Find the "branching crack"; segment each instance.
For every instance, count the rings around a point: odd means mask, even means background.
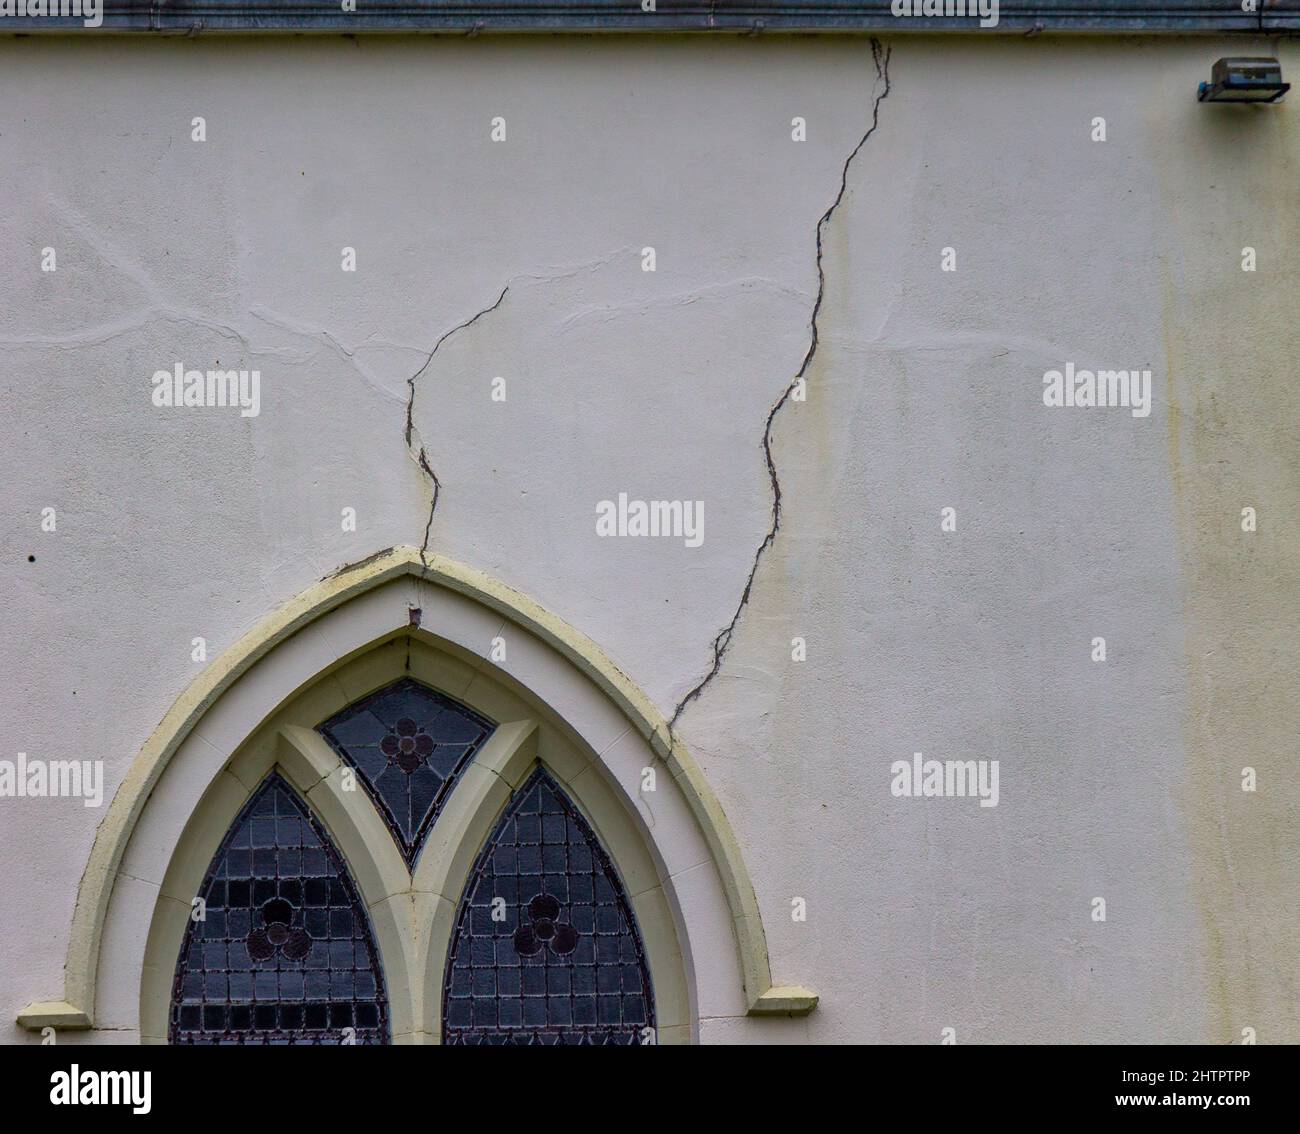
[[[427,553],[432,524],[441,491],[441,483],[429,459],[422,441],[416,446],[414,442],[419,435],[414,423],[414,411],[417,380],[427,371],[439,349],[450,337],[474,324],[480,319],[499,308],[510,288],[508,283],[502,290],[495,302],[446,332],[437,340],[420,368],[407,380],[408,394],[405,429],[405,442],[409,451],[432,486],[432,497],[420,552],[422,566],[427,567]]]
[[[818,287],[810,318],[810,343],[798,371],[772,407],[767,417],[762,442],[772,493],[771,521],[768,532],[756,551],[751,568],[735,612],[730,621],[716,636],[712,644],[713,659],[709,671],[678,703],[668,725],[670,738],[682,713],[691,702],[697,699],[718,673],[741,616],[749,601],[757,572],[763,556],[774,542],[781,525],[782,491],[771,447],[773,425],[778,415],[809,370],[819,345],[819,316],[825,292],[825,275],[823,267],[823,238],[827,225],[846,194],[850,166],[878,126],[881,102],[890,94],[889,64],[892,48],[883,47],[874,36],[870,42],[876,76],[873,86],[872,122],[844,163],[838,193],[816,225],[816,263]]]

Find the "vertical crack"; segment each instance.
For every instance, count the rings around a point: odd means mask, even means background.
[[[850,166],[878,126],[881,102],[890,94],[889,62],[892,52],[872,36],[870,43],[876,75],[873,85],[872,117],[870,125],[844,163],[838,193],[816,225],[816,263],[818,287],[809,322],[810,338],[808,349],[796,374],[773,405],[767,416],[762,444],[772,492],[772,504],[769,530],[757,550],[736,610],[727,626],[720,630],[712,644],[712,663],[707,673],[678,703],[668,725],[670,742],[677,722],[687,706],[698,697],[718,673],[740,618],[749,601],[757,571],[764,555],[774,542],[781,524],[782,491],[771,447],[773,426],[776,418],[808,371],[820,345],[818,320],[825,290],[825,273],[823,267],[823,237],[827,226],[846,194]]]
[[[441,483],[429,459],[421,437],[418,447],[413,442],[419,435],[413,420],[416,392],[416,381],[427,371],[440,347],[453,335],[471,326],[481,318],[500,307],[509,289],[508,283],[493,304],[481,310],[470,318],[445,332],[434,345],[419,370],[407,379],[408,397],[406,410],[405,441],[408,450],[432,486],[432,497],[420,550],[421,564],[427,569],[427,553],[433,519],[441,492]]]

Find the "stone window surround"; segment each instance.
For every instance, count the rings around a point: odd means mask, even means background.
[[[459,564],[399,547],[343,569],[276,611],[213,662],[179,699],[134,762],[101,825],[78,896],[61,1001],[35,1001],[18,1016],[24,1027],[100,1028],[145,1042],[163,1042],[179,941],[203,872],[234,817],[273,766],[303,795],[344,855],[372,915],[389,985],[393,1042],[438,1043],[441,977],[457,903],[470,867],[512,791],[541,762],[564,784],[621,871],[643,932],[659,1009],[659,1043],[693,1042],[700,1017],[803,1014],[813,1009],[817,996],[798,986],[773,987],[757,906],[735,839],[700,770],[679,740],[671,744],[663,717],[593,643],[519,593]],[[334,711],[407,672],[412,675],[502,722],[450,799],[411,875],[365,793],[341,791],[342,762],[313,727]],[[641,768],[661,766],[653,816],[638,797]],[[506,636],[509,662],[487,662],[493,637]],[[420,628],[410,626],[413,606],[425,611]],[[646,816],[665,837],[653,839]]]

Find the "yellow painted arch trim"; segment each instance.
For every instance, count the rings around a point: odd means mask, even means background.
[[[665,717],[593,641],[525,595],[470,567],[407,547],[397,547],[342,568],[271,613],[217,658],[177,699],[131,765],[100,826],[78,892],[65,968],[63,1001],[32,1002],[18,1014],[18,1024],[35,1030],[47,1026],[71,1029],[92,1027],[100,945],[114,881],[130,837],[149,797],[170,760],[205,713],[234,682],[277,645],[328,612],[385,583],[411,575],[467,596],[529,631],[566,658],[615,703],[663,761],[682,790],[710,850],[729,903],[750,1014],[804,1014],[816,1007],[817,996],[802,987],[773,987],[765,938],[754,891],[733,833],[721,807],[688,749],[671,735]]]

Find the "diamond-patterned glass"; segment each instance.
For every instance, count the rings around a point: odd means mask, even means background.
[[[176,970],[170,1020],[170,1040],[176,1044],[387,1044],[387,1008],[383,978],[369,920],[342,858],[298,797],[279,775],[272,774],[243,809],[217,851],[201,889],[203,919],[190,921]]]
[[[318,731],[353,768],[387,823],[409,867],[415,861],[423,841],[459,777],[495,726],[481,715],[408,677],[366,697],[318,726]]]
[[[540,768],[514,796],[473,869],[462,900],[449,955],[443,1000],[444,1042],[454,1044],[551,1044],[626,1045],[653,1042],[654,1004],[648,967],[632,910],[615,870],[590,827],[556,782]]]

